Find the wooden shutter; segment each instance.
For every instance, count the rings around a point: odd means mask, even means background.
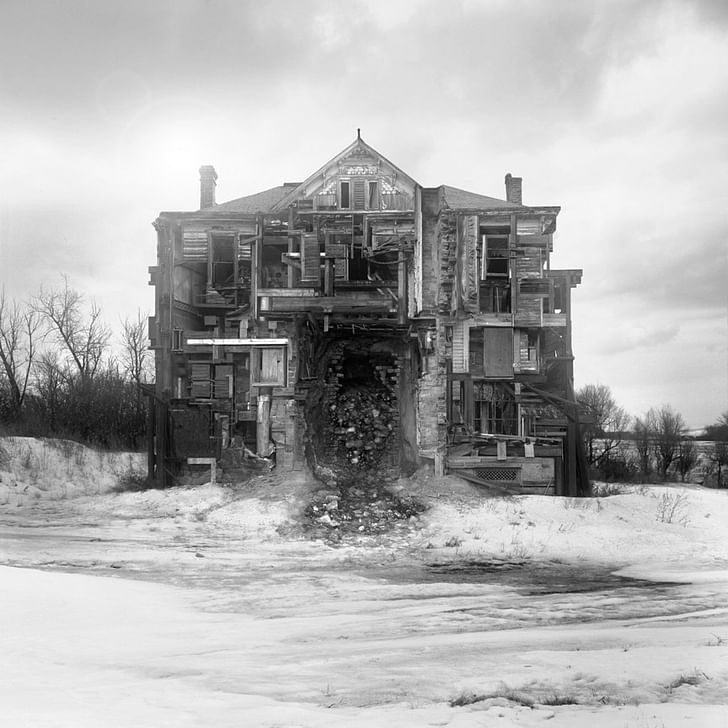
[[[208,399],[211,397],[211,379],[210,364],[202,363],[193,363],[191,366],[190,378],[191,382],[191,398]]]
[[[466,354],[465,333],[466,330],[463,321],[456,321],[453,326],[452,351],[452,369],[453,373],[464,373],[468,371]]]
[[[232,398],[233,394],[232,391],[233,369],[233,365],[217,365],[215,368],[215,376],[213,384],[214,388],[213,398],[219,399]]]
[[[183,257],[187,260],[201,260],[206,261],[208,254],[208,236],[206,231],[185,230],[183,234]]]
[[[302,235],[301,251],[302,259],[301,279],[307,281],[318,281],[320,277],[320,244],[316,233]]]
[[[365,208],[365,185],[366,179],[359,177],[353,179],[353,209],[362,210]]]
[[[484,332],[484,360],[485,376],[489,378],[508,378],[513,377],[513,360],[514,356],[513,339],[513,328],[486,328]]]

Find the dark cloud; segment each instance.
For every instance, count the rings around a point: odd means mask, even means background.
[[[684,0],[679,4],[686,5],[695,11],[698,16],[705,22],[710,25],[714,24],[725,27],[728,26],[728,4],[723,0]]]
[[[32,43],[20,32],[5,32],[0,53],[4,66],[23,67],[23,74],[6,76],[1,88],[18,104],[80,113],[95,101],[89,89],[103,88],[112,74],[133,73],[157,96],[185,90],[205,99],[227,97],[235,107],[247,96],[253,107],[262,100],[288,93],[298,84],[306,83],[313,106],[320,111],[361,108],[403,118],[412,107],[431,119],[439,118],[441,105],[457,105],[472,123],[498,138],[514,129],[535,131],[566,127],[592,103],[608,64],[648,51],[652,41],[643,32],[656,4],[649,2],[614,2],[607,11],[600,2],[479,4],[425,2],[418,5],[404,27],[385,23],[389,9],[385,3],[314,3],[177,0],[96,3],[68,0],[64,2],[13,3],[7,28],[33,28]]]

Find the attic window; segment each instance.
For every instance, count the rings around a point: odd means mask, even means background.
[[[348,209],[351,207],[350,194],[350,185],[349,181],[341,181],[340,186],[340,209]]]
[[[371,210],[379,208],[378,183],[377,181],[368,181],[368,203],[367,207]]]

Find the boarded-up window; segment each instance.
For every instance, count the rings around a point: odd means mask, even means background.
[[[211,365],[207,363],[192,363],[190,371],[191,393],[192,399],[210,399],[212,387]]]
[[[491,378],[496,377],[500,378],[513,376],[513,361],[514,357],[513,342],[513,328],[484,328],[484,373],[486,377]]]
[[[285,347],[256,347],[253,350],[252,361],[251,384],[261,386],[285,386],[286,382],[286,364]]]
[[[505,434],[514,435],[518,434],[517,408],[511,387],[505,383],[476,382],[474,384],[474,412],[473,427],[477,432],[495,434]]]

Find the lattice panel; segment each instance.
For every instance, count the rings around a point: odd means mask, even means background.
[[[518,468],[503,468],[484,468],[475,470],[475,474],[477,477],[485,482],[519,482],[519,476],[520,472]]]

